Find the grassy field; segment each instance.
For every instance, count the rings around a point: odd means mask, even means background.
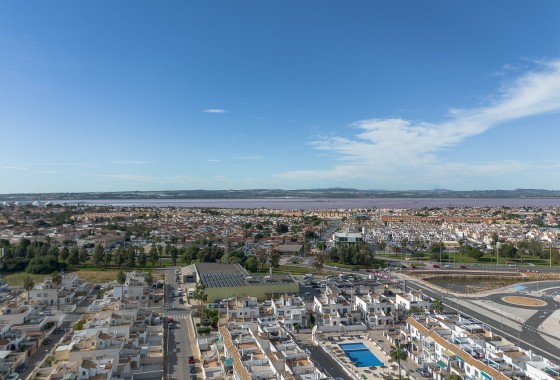
[[[23,286],[24,278],[28,275],[30,275],[35,283],[39,283],[43,281],[45,277],[47,277],[50,275],[38,274],[30,274],[23,272],[19,272],[17,273],[12,273],[2,276],[2,280],[12,287],[15,286]]]

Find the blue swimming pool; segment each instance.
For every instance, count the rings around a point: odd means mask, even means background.
[[[363,343],[349,343],[345,344],[339,344],[340,347],[354,364],[357,367],[383,366],[383,364]]]

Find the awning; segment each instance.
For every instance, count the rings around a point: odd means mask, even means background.
[[[446,349],[442,351],[442,354],[450,358],[454,356],[455,354],[451,351]]]
[[[493,380],[493,377],[489,375],[482,371],[481,370],[481,375],[488,380]]]
[[[232,366],[233,364],[233,358],[229,358],[225,360],[225,365],[228,366]]]
[[[438,366],[443,369],[445,369],[447,366],[448,365],[444,362],[440,360],[441,361],[437,361]]]
[[[466,362],[465,361],[461,356],[456,356],[457,359],[462,362]]]

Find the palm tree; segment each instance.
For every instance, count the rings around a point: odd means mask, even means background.
[[[126,277],[127,279],[125,272],[121,271],[117,274],[117,281],[121,286],[121,301],[123,297],[123,286],[126,281]]]
[[[444,306],[441,300],[439,299],[434,299],[431,306],[433,311],[438,314],[444,311]]]
[[[62,282],[62,275],[60,272],[56,272],[55,274],[54,272],[51,279],[52,283],[56,285],[57,293],[57,310],[59,310],[59,296],[58,292],[60,285]]]
[[[33,290],[33,288],[35,284],[33,278],[29,275],[27,275],[23,280],[23,287],[27,292],[27,299],[28,303],[30,302],[29,299],[29,293],[32,288]]]
[[[406,350],[400,345],[400,341],[396,338],[395,345],[391,350],[389,354],[392,360],[398,362],[399,372],[399,379],[402,380],[401,371],[401,360],[406,360],[406,359],[408,355]]]

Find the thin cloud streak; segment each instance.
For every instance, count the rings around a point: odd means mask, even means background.
[[[369,119],[356,122],[351,126],[357,131],[353,137],[332,136],[319,138],[310,145],[317,150],[337,153],[340,163],[327,170],[299,170],[278,174],[277,178],[288,180],[309,179],[353,179],[360,178],[381,183],[385,180],[395,183],[395,175],[416,177],[421,174],[442,180],[448,175],[457,175],[457,169],[463,175],[491,176],[497,173],[511,172],[526,169],[531,165],[519,162],[492,162],[476,164],[450,163],[441,160],[438,153],[455,146],[469,138],[483,133],[497,125],[516,120],[560,111],[560,59],[540,65],[541,70],[526,73],[503,87],[491,103],[486,106],[469,109],[454,109],[449,112],[447,121],[439,123],[415,122],[398,118],[390,119]]]
[[[202,110],[202,112],[206,113],[217,114],[221,114],[226,113],[229,111],[222,109],[204,109],[206,110]]]

